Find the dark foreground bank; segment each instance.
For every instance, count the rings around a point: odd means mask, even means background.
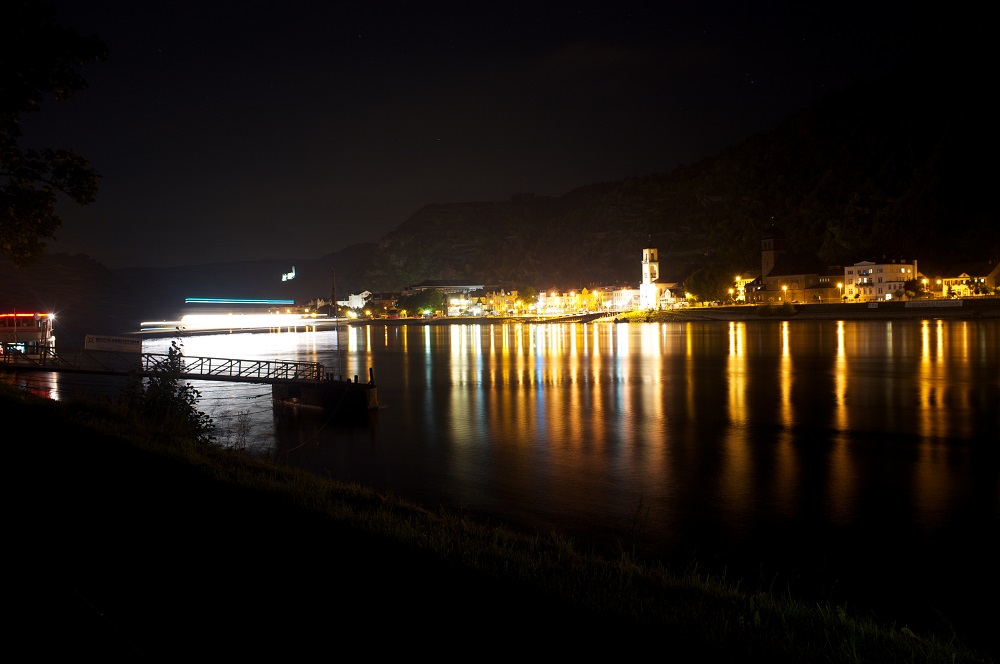
[[[8,467],[17,487],[11,509],[16,526],[9,538],[13,550],[11,650],[33,657],[58,656],[168,660],[192,657],[375,657],[406,654],[445,657],[655,653],[662,658],[705,661],[988,661],[945,633],[915,632],[903,625],[879,625],[854,612],[854,607],[799,604],[792,598],[683,573],[675,574],[646,563],[629,547],[626,532],[621,550],[598,554],[559,537],[524,533],[422,509],[358,487],[346,487],[234,454],[208,450],[165,450],[113,433],[114,423],[89,407],[46,401],[0,388],[0,412],[7,422],[25,423]]]

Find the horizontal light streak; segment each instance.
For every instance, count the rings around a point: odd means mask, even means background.
[[[255,299],[233,298],[206,298],[190,297],[185,299],[185,304],[255,304],[278,305],[294,305],[294,300],[284,299]]]
[[[250,314],[228,313],[226,314],[186,314],[177,321],[149,321],[140,323],[143,329],[155,329],[178,328],[189,331],[194,330],[239,329],[260,329],[302,327],[312,327],[322,322],[330,322],[324,317],[319,321],[316,316],[309,314]]]

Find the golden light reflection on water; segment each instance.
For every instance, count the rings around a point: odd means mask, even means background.
[[[727,381],[728,385],[728,404],[730,421],[736,426],[741,427],[747,423],[749,415],[746,397],[748,388],[746,370],[746,357],[745,353],[746,335],[745,322],[729,322],[729,349]]]
[[[695,502],[735,528],[750,527],[757,509],[788,516],[810,513],[842,524],[863,517],[874,495],[905,494],[913,507],[907,517],[933,526],[962,504],[962,470],[968,459],[964,441],[1000,435],[1000,334],[996,323],[969,321],[790,321],[713,323],[424,325],[420,326],[354,326],[342,332],[354,374],[373,364],[386,410],[382,420],[389,439],[418,430],[433,460],[423,474],[446,474],[472,501],[488,493],[494,502],[527,492],[532,503],[558,505],[560,510],[590,514],[646,496],[651,509],[670,514],[678,500]],[[287,359],[330,358],[329,332],[274,335],[223,335],[216,342],[191,338],[185,351],[193,355],[254,357],[256,351]]]
[[[771,484],[772,492],[771,502],[775,510],[784,513],[794,509],[792,506],[800,499],[800,492],[808,488],[803,486],[799,475],[795,472],[798,456],[794,440],[793,427],[797,426],[796,410],[793,404],[793,385],[798,375],[793,362],[793,353],[791,341],[792,332],[789,321],[782,321],[780,330],[781,344],[779,367],[779,415],[782,425],[777,434],[774,456],[774,472]],[[747,483],[753,478],[748,472]]]
[[[776,511],[793,511],[810,491],[834,519],[849,519],[858,513],[862,469],[856,456],[857,436],[914,436],[931,441],[977,435],[984,416],[960,419],[974,407],[973,347],[995,365],[998,340],[985,338],[996,329],[941,323],[865,325],[847,321],[811,324],[784,321],[761,326],[741,321],[724,324],[575,324],[424,327],[422,353],[448,339],[449,435],[456,446],[481,456],[485,441],[500,441],[533,457],[547,481],[574,483],[618,468],[635,482],[674,485],[684,482],[669,460],[684,446],[688,455],[710,454],[714,435],[720,445],[719,474],[712,483],[718,507],[735,515],[763,494]],[[909,469],[921,495],[933,496],[941,493],[933,452],[921,451],[929,466]],[[825,460],[821,484],[803,475],[803,463],[817,455]],[[717,352],[726,359],[717,374],[712,359]]]
[[[943,321],[937,321],[937,326],[931,321],[923,321],[921,329],[921,350],[917,383],[919,398],[919,416],[920,432],[924,437],[939,436],[945,432],[947,421],[938,412],[939,407],[943,406],[944,395],[941,389],[945,387],[944,375],[943,354],[944,335],[942,327]]]
[[[741,322],[730,322],[728,328],[728,349],[726,375],[729,426],[724,437],[720,476],[716,488],[721,506],[728,511],[737,510],[740,503],[746,501],[755,484],[749,465],[751,461],[746,442],[746,426],[749,420],[747,399],[748,389],[746,370],[746,325]],[[744,530],[750,524],[739,522]]]
[[[804,325],[791,320],[768,325],[740,322],[721,324],[527,324],[390,326],[352,325],[341,331],[355,373],[365,373],[365,365],[377,360],[375,338],[383,348],[397,347],[406,355],[415,350],[429,359],[424,365],[430,372],[441,338],[448,342],[447,381],[454,385],[470,384],[479,389],[497,386],[566,387],[539,395],[543,407],[562,410],[561,420],[589,423],[593,439],[607,434],[607,420],[633,431],[631,414],[640,414],[645,429],[658,429],[681,414],[686,418],[706,418],[723,411],[729,424],[740,430],[767,414],[767,392],[777,406],[775,421],[786,433],[801,425],[822,425],[840,433],[888,429],[894,434],[910,432],[926,439],[970,438],[979,434],[983,417],[976,393],[984,380],[995,388],[998,378],[985,371],[999,351],[995,324],[960,321],[926,320],[917,322],[887,322],[876,325],[846,321]],[[302,361],[329,359],[329,331],[273,334],[237,334],[189,337],[184,340],[186,355],[254,358],[264,355]],[[721,334],[726,360],[725,373],[716,379],[703,372]],[[716,381],[724,398],[714,405],[703,397],[716,391],[707,381]],[[768,356],[774,356],[774,382],[769,386],[765,374]],[[430,385],[431,375],[423,371],[417,378]],[[147,349],[156,352],[155,340],[147,340]],[[747,402],[753,392],[758,403]],[[828,409],[816,406],[826,400]],[[976,409],[980,418],[968,416]]]
[[[686,388],[683,393],[687,396],[685,405],[686,412],[693,415],[697,412],[694,386],[695,374],[695,363],[688,361],[684,363],[685,373],[684,380]],[[690,359],[694,354],[693,327],[689,325],[683,328],[683,348],[686,359]]]
[[[836,321],[836,344],[833,371],[833,410],[831,426],[834,432],[830,454],[830,481],[826,491],[825,503],[829,511],[828,518],[835,522],[845,523],[854,519],[859,505],[857,472],[852,455],[848,437],[850,426],[848,399],[848,387],[849,363],[845,339],[845,321]]]
[[[779,385],[782,422],[786,430],[795,425],[795,416],[792,401],[792,384],[793,378],[792,355],[789,343],[789,321],[783,321],[781,325],[781,350],[779,370],[780,381]]]
[[[496,325],[487,327],[452,325],[442,330],[427,330],[432,344],[447,333],[450,400],[449,434],[457,448],[474,457],[483,453],[482,439],[501,440],[535,458],[547,481],[574,482],[580,469],[579,458],[604,459],[617,463],[634,452],[635,442],[646,442],[636,427],[650,417],[662,417],[663,405],[656,383],[660,382],[659,352],[652,354],[653,361],[642,366],[650,371],[639,379],[650,388],[639,391],[630,388],[636,377],[628,360],[630,326],[540,325]],[[655,328],[640,345],[650,352],[659,345]],[[637,410],[645,413],[641,419],[624,416]]]
[[[836,321],[836,338],[837,342],[834,369],[834,427],[837,431],[845,432],[850,428],[849,411],[847,404],[847,380],[849,368],[846,350],[844,321]]]

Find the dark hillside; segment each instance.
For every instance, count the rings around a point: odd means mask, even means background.
[[[139,318],[169,318],[178,314],[186,297],[290,298],[300,302],[331,296],[334,267],[339,297],[363,291],[392,292],[429,279],[456,279],[515,288],[525,285],[539,289],[638,284],[642,247],[658,247],[662,280],[677,282],[708,263],[740,273],[760,264],[760,237],[773,222],[784,230],[792,252],[815,252],[829,266],[889,257],[916,259],[923,265],[943,266],[1000,258],[1000,231],[993,192],[995,145],[981,57],[973,43],[970,51],[953,48],[944,56],[914,62],[882,81],[835,93],[792,116],[769,133],[755,136],[712,157],[666,172],[583,186],[556,198],[521,194],[506,200],[426,205],[376,244],[354,245],[314,260],[286,259],[165,269],[107,270],[85,256],[50,256],[50,261],[19,272],[7,265],[8,287],[0,305],[57,308],[72,331],[70,343],[87,332],[113,333],[133,329]],[[295,266],[296,280],[284,282],[280,276]],[[967,70],[955,62],[977,65]]]
[[[756,136],[713,157],[669,172],[582,187],[557,198],[520,195],[505,201],[432,205],[420,210],[379,242],[364,282],[370,290],[393,290],[427,279],[468,279],[492,284],[576,287],[639,282],[638,258],[642,247],[657,246],[664,276],[682,276],[699,264],[714,263],[737,270],[759,263],[759,241],[764,229],[774,222],[784,229],[793,251],[815,251],[827,264],[846,264],[883,256],[906,256],[941,264],[1000,255],[1000,232],[988,179],[994,170],[983,164],[988,138],[984,87],[942,64],[915,63],[877,84],[863,85],[832,95],[795,115],[767,134]]]
[[[53,254],[41,257],[34,265],[18,269],[6,260],[0,261],[0,268],[3,272],[4,291],[0,296],[0,310],[7,312],[14,310],[25,312],[32,311],[56,314],[55,330],[58,348],[82,348],[86,334],[116,334],[138,329],[145,303],[144,294],[126,279],[85,255]]]

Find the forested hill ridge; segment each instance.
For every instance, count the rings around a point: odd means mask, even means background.
[[[760,237],[772,223],[784,230],[791,250],[814,252],[829,265],[847,265],[884,256],[914,258],[927,266],[990,259],[1000,256],[1000,232],[993,189],[992,151],[983,82],[942,65],[917,64],[880,82],[836,93],[792,116],[770,132],[752,138],[713,157],[664,173],[581,187],[557,198],[518,194],[506,201],[428,204],[378,242],[363,281],[369,291],[391,291],[428,279],[467,279],[475,283],[569,288],[639,282],[642,247],[658,247],[662,278],[680,280],[697,267],[708,265],[739,271],[760,266]]]

